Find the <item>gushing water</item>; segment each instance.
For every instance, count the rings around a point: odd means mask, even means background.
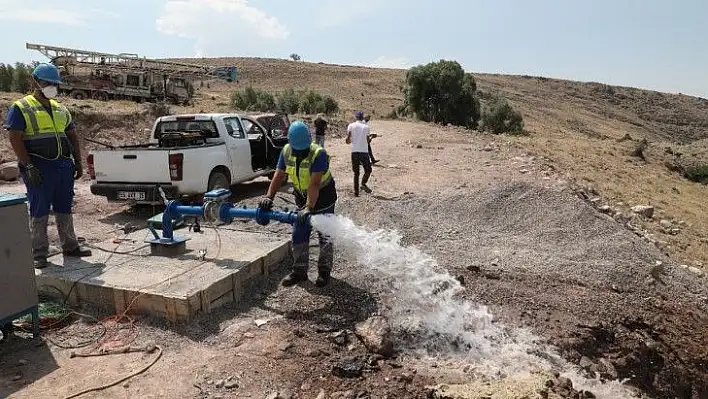
[[[320,215],[312,217],[312,225],[319,231],[328,236],[336,248],[351,259],[366,267],[361,273],[375,275],[388,289],[385,294],[391,326],[396,334],[399,347],[422,354],[470,361],[476,374],[489,378],[522,376],[544,370],[557,370],[573,380],[578,389],[592,389],[595,395],[616,398],[629,397],[627,392],[619,382],[604,384],[581,377],[574,366],[564,361],[552,348],[542,344],[538,338],[525,329],[510,329],[495,321],[488,308],[460,298],[459,294],[464,290],[460,282],[438,265],[435,259],[414,247],[404,247],[400,244],[401,236],[395,231],[368,231],[356,225],[348,218],[338,215]]]

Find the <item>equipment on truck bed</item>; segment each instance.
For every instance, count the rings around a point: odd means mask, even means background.
[[[150,59],[127,53],[113,54],[38,44],[26,43],[26,49],[39,51],[60,69],[64,83],[59,86],[60,93],[79,99],[91,98],[100,100],[123,99],[138,101],[170,101],[176,104],[186,104],[194,97],[194,81],[217,79],[238,83],[239,76],[237,68],[233,66],[217,67],[162,60]]]

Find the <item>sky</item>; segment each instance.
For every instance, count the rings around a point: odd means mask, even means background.
[[[112,53],[132,53],[150,58],[247,56],[285,58],[296,52],[304,61],[403,68],[443,59],[456,60],[469,72],[517,74],[596,82],[708,97],[708,0],[595,0],[591,1],[569,0],[266,0],[67,0],[60,1],[36,0],[29,2],[0,0],[0,62],[9,63],[47,60],[39,53],[25,48],[26,42]]]

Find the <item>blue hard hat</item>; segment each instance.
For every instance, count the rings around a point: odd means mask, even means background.
[[[363,112],[361,111],[356,111],[355,114],[355,118],[360,120],[363,119]]]
[[[298,120],[293,122],[289,127],[288,132],[288,136],[289,142],[291,146],[294,150],[304,150],[310,147],[312,140],[310,132],[308,126],[302,121]]]
[[[63,83],[60,76],[59,72],[56,66],[48,63],[39,63],[33,71],[32,76],[37,80],[55,84],[59,84]]]

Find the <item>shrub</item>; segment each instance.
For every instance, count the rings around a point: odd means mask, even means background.
[[[294,114],[298,112],[300,102],[299,97],[295,90],[290,88],[276,95],[277,105],[278,110],[290,114]]]
[[[324,96],[314,91],[310,90],[297,92],[291,88],[287,89],[282,92],[275,95],[265,91],[254,89],[250,86],[241,92],[234,92],[231,97],[231,101],[232,107],[239,110],[269,112],[270,111],[279,111],[294,114],[300,112],[306,114],[324,113],[329,114],[335,113],[339,111],[339,106],[336,100],[329,96]]]
[[[513,134],[522,134],[524,125],[522,116],[518,111],[514,110],[506,100],[498,99],[485,108],[482,118],[482,130],[490,132],[494,134],[508,133]]]
[[[687,167],[684,172],[684,176],[688,179],[692,181],[704,184],[708,184],[708,165],[697,166]]]
[[[454,61],[441,60],[441,61],[416,66],[408,70],[406,76],[406,85],[404,89],[405,103],[408,110],[424,121],[444,124],[448,123],[472,128],[476,127],[480,117],[480,102],[476,95],[476,83],[472,74],[466,73],[458,62]]]

